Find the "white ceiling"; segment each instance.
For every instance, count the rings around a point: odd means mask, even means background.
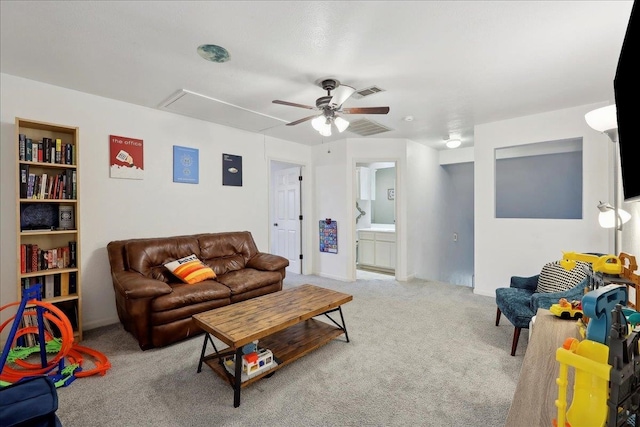
[[[390,106],[389,115],[343,116],[349,120],[366,117],[394,130],[372,137],[405,138],[443,149],[443,138],[449,134],[461,136],[464,147],[473,145],[474,125],[597,102],[614,102],[613,79],[633,1],[260,1],[136,1],[101,2],[51,1],[1,1],[1,72],[156,109],[182,89],[198,94],[206,120],[252,130],[257,126],[266,135],[312,145],[324,142],[308,121],[291,127],[284,124],[306,117],[315,111],[271,103],[277,99],[308,105],[326,94],[315,82],[330,76],[358,90],[375,85],[386,91],[361,99],[349,98],[343,107]],[[231,59],[223,64],[205,61],[195,51],[200,44],[216,44],[228,49]],[[324,139],[360,138],[349,131]],[[402,120],[413,115],[412,122]]]

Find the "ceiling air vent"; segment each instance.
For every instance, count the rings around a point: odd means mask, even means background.
[[[376,86],[372,86],[370,87],[359,90],[358,90],[351,96],[355,99],[360,99],[364,97],[369,96],[385,90]]]
[[[363,136],[369,136],[393,130],[389,128],[371,120],[365,118],[362,119],[351,121],[349,126],[347,130],[352,133],[354,133]]]

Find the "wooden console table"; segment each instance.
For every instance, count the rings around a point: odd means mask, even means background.
[[[505,425],[507,427],[547,427],[552,426],[552,420],[557,417],[557,409],[555,405],[558,389],[556,382],[558,375],[559,366],[556,360],[556,351],[568,337],[581,338],[577,321],[559,319],[546,309],[539,309],[536,315],[536,319],[523,361],[519,378]],[[572,387],[568,387],[567,402],[572,400]],[[573,371],[569,370],[569,384],[573,384]]]

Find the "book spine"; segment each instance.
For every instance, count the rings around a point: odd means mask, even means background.
[[[69,275],[69,294],[77,294],[77,276],[76,272],[70,272]]]
[[[37,161],[39,162],[43,162],[43,154],[44,156],[43,150],[43,146],[42,142],[38,142],[37,144],[36,142],[38,156],[37,157]]]
[[[72,163],[72,144],[69,143],[65,145],[65,164],[71,165]]]
[[[62,163],[62,143],[61,139],[56,139],[55,144],[55,163]]]
[[[32,141],[30,138],[26,138],[25,141],[25,160],[30,161],[34,160],[33,159],[32,148]]]
[[[44,297],[48,299],[53,298],[54,296],[54,276],[52,275],[47,275],[46,277],[45,275],[44,292]]]
[[[62,296],[66,296],[70,294],[70,289],[69,274],[71,273],[63,273],[58,276],[61,276],[60,285],[60,295]]]
[[[20,267],[21,274],[27,273],[26,272],[26,260],[27,256],[26,249],[26,244],[21,244],[20,247],[21,252],[20,253],[20,258],[21,262]]]
[[[44,137],[42,141],[43,151],[43,160],[46,164],[50,162],[50,148],[51,146],[49,138]]]
[[[72,195],[71,199],[74,199],[74,201],[77,197],[77,187],[76,170],[73,170],[72,173]]]
[[[27,194],[29,174],[29,166],[24,164],[20,164],[20,198],[23,199],[27,198]]]
[[[39,249],[37,244],[32,244],[31,247],[31,254],[30,252],[31,260],[31,271],[38,271],[39,269]]]
[[[29,199],[33,198],[34,193],[35,175],[34,173],[29,173],[28,179],[27,194],[26,196],[28,200]]]
[[[54,275],[54,297],[61,296],[62,284],[64,281],[62,277],[62,276],[67,275],[69,274],[67,273],[61,273],[63,274],[58,274]],[[68,286],[68,277],[67,279],[67,288]]]
[[[77,266],[76,263],[76,256],[77,242],[75,241],[70,241],[68,242],[69,252],[69,267],[74,268]]]
[[[47,183],[47,174],[43,173],[41,177],[42,183],[41,181],[40,192],[40,199],[46,199],[48,194]]]
[[[19,160],[21,161],[25,161],[26,159],[26,135],[24,134],[19,134]]]

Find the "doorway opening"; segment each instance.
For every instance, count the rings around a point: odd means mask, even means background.
[[[302,200],[302,193],[303,165],[271,160],[270,167],[270,252],[284,257],[289,260],[289,266],[285,269],[289,273],[302,274],[303,255],[302,248],[303,229]]]
[[[362,279],[394,280],[396,275],[396,259],[397,255],[396,232],[396,193],[397,173],[395,161],[377,161],[373,162],[357,162],[355,170],[356,177],[355,196],[356,215],[355,222],[355,280]]]

